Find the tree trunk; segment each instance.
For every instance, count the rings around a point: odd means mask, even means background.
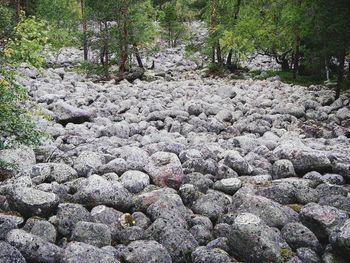
[[[330,79],[330,75],[329,64],[329,60],[326,56],[325,61],[325,65],[326,75],[326,79],[329,83]]]
[[[87,61],[88,59],[88,51],[87,34],[87,24],[85,8],[85,0],[81,0],[81,11],[82,19],[83,37],[83,42],[84,56],[84,60]]]
[[[21,4],[20,0],[15,0],[15,10],[16,14],[15,15],[16,23],[17,25],[20,21],[21,5]]]
[[[339,98],[342,85],[342,84],[344,77],[344,70],[345,58],[346,54],[345,49],[339,57],[338,60],[339,60],[338,73],[337,81],[336,92],[336,97],[334,98],[338,99]]]
[[[122,9],[123,22],[122,29],[122,39],[120,56],[119,65],[119,80],[120,80],[124,79],[125,67],[127,61],[128,55],[128,37],[129,39],[128,32],[128,7],[126,7]]]
[[[233,53],[233,49],[230,49],[230,50],[227,57],[226,65],[230,67],[232,66],[232,59]]]
[[[215,56],[216,52],[215,46],[212,46],[212,63],[215,64],[216,60]]]
[[[216,45],[217,55],[217,59],[219,67],[222,67],[223,65],[223,63],[221,51],[221,47],[219,41],[218,41]]]
[[[211,38],[214,42],[213,41],[212,52],[212,59],[213,65],[215,62],[215,51],[217,52],[221,52],[220,51],[217,47],[216,39],[217,35],[216,28],[218,23],[217,21],[218,11],[217,13],[218,5],[218,0],[212,0],[211,6],[211,10],[210,23]],[[217,54],[217,58],[219,58],[219,55],[222,56],[220,55],[222,54]],[[220,61],[217,62],[220,63]]]
[[[299,73],[299,67],[300,49],[300,35],[298,31],[296,31],[295,34],[295,47],[293,59],[293,79],[296,79]]]
[[[133,46],[134,52],[138,65],[140,68],[144,68],[144,67],[139,51],[136,45],[134,44]]]

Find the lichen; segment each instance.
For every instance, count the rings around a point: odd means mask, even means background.
[[[287,248],[283,248],[280,250],[280,254],[283,259],[289,259],[293,257],[294,255],[293,251]]]
[[[127,213],[126,213],[122,215],[120,219],[120,223],[125,227],[130,227],[135,225],[136,223],[135,219],[133,218],[131,214]]]
[[[292,209],[296,212],[299,213],[300,211],[304,206],[300,204],[291,204],[287,205],[287,206]]]

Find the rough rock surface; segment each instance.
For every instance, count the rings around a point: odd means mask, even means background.
[[[18,69],[23,74],[18,80],[28,91],[30,97],[51,119],[40,119],[37,124],[52,137],[34,151],[29,148],[0,151],[0,159],[18,164],[18,169],[9,177],[0,175],[0,262],[65,262],[69,263],[100,262],[177,262],[181,263],[224,262],[322,262],[332,262],[335,257],[347,261],[349,256],[350,168],[350,138],[349,94],[345,93],[336,101],[333,91],[321,86],[304,87],[282,83],[278,78],[255,80],[249,77],[239,80],[228,77],[209,76],[194,63],[185,57],[185,45],[181,44],[175,48],[166,48],[161,41],[161,51],[144,61],[148,66],[155,60],[155,69],[145,71],[145,78],[131,83],[125,80],[117,84],[113,82],[98,82],[65,68],[81,64],[83,51],[64,48],[56,60],[48,57],[50,68],[37,71],[24,67]],[[272,60],[258,56],[255,60],[248,60],[248,69],[276,68]],[[197,41],[205,38],[207,32],[195,23],[191,27]]]

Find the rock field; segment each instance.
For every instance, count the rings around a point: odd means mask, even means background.
[[[18,163],[19,172],[15,176],[0,182],[0,263],[40,262],[87,263],[167,263],[171,262],[216,263],[242,262],[253,263],[318,263],[349,262],[350,250],[350,114],[348,93],[336,101],[332,91],[316,86],[308,88],[284,84],[276,78],[261,81],[249,79],[243,80],[205,77],[195,64],[184,57],[183,46],[159,53],[155,56],[156,70],[147,73],[147,80],[136,80],[133,84],[124,81],[117,85],[112,82],[95,83],[81,75],[64,69],[81,57],[74,49],[64,51],[57,62],[61,67],[47,69],[42,72],[24,67],[20,69],[22,76],[19,80],[28,90],[33,101],[37,103],[34,109],[46,118],[39,119],[40,125],[52,138],[35,150],[25,147],[0,152],[1,159]]]

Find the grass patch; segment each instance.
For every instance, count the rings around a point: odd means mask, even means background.
[[[313,75],[307,76],[299,76],[298,75],[296,79],[293,78],[293,72],[289,71],[266,71],[262,76],[260,71],[255,71],[257,72],[252,72],[256,77],[258,79],[265,79],[276,76],[279,76],[282,82],[289,84],[291,84],[305,86],[315,85],[324,84],[324,79],[322,79],[318,76],[311,76]]]
[[[304,206],[300,204],[288,204],[287,206],[292,209],[296,212],[299,213]]]

